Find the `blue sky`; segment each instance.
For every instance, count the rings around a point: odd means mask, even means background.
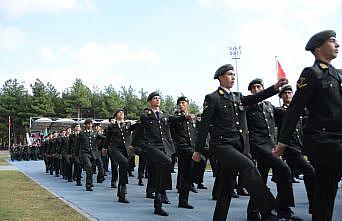
[[[322,30],[329,29],[336,30],[338,40],[342,32],[342,3],[337,0],[262,0],[256,1],[210,0],[136,1],[48,0],[0,0],[0,83],[9,78],[16,78],[25,83],[27,87],[38,78],[45,82],[49,81],[61,91],[72,84],[76,77],[82,79],[90,87],[96,86],[100,88],[110,84],[117,88],[131,85],[138,90],[142,88],[150,92],[157,89],[176,98],[182,93],[201,105],[204,96],[217,88],[218,82],[213,79],[213,74],[218,67],[226,63],[234,63],[229,54],[229,46],[240,45],[242,49],[241,58],[238,62],[238,72],[240,91],[248,95],[247,86],[252,79],[259,77],[264,79],[266,86],[276,82],[275,56],[277,56],[292,85],[294,85],[302,69],[313,63],[313,56],[304,50],[305,44],[312,35]],[[342,55],[332,63],[338,68],[342,68]],[[277,97],[270,100],[278,105]]]

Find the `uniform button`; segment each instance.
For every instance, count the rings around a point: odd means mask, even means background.
[[[326,131],[326,128],[322,128],[322,131]]]
[[[238,116],[238,113],[236,113],[236,116]]]
[[[235,102],[234,104],[235,108],[237,105]]]
[[[122,142],[125,144],[125,141]]]
[[[191,138],[188,139],[191,141]]]
[[[241,134],[243,132],[241,128],[239,131]]]
[[[267,122],[267,119],[264,120]]]
[[[236,122],[237,125],[239,125],[239,122]]]

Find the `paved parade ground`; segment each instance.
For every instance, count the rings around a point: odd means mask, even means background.
[[[153,200],[145,198],[145,186],[137,186],[138,181],[135,172],[135,177],[129,177],[128,192],[127,197],[131,204],[122,204],[117,202],[116,191],[118,190],[110,188],[110,175],[107,176],[105,181],[101,184],[96,183],[96,176],[94,175],[94,192],[86,192],[84,185],[80,187],[76,186],[75,183],[68,183],[67,181],[45,173],[45,169],[43,161],[15,161],[11,163],[32,179],[77,210],[93,220],[110,221],[110,220],[121,221],[143,221],[160,220],[167,221],[171,220],[184,221],[210,221],[212,217],[215,201],[211,200],[211,191],[214,179],[211,172],[206,172],[204,182],[209,190],[198,190],[200,193],[190,193],[189,203],[193,205],[196,209],[190,210],[178,208],[178,195],[175,188],[176,174],[173,174],[173,184],[174,189],[168,192],[168,196],[171,202],[171,205],[162,205],[169,214],[169,217],[160,217],[153,214]],[[295,198],[296,206],[294,210],[296,214],[302,217],[306,220],[310,220],[310,216],[307,212],[307,198],[302,180],[300,184],[294,184]],[[238,221],[242,221],[246,220],[246,209],[249,197],[241,197],[238,199],[233,199],[232,201],[227,220]],[[337,194],[334,212],[334,221],[338,221],[342,220],[342,192],[340,188]],[[274,194],[275,187],[274,183],[268,182]],[[144,181],[146,185],[146,179]]]

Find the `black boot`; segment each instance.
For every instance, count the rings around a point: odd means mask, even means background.
[[[158,194],[156,193],[154,201],[154,205],[155,211],[154,209],[154,214],[162,216],[168,216],[169,214],[165,211],[162,209],[162,206],[161,195],[159,192]]]
[[[112,181],[111,184],[111,188],[117,188],[117,186],[116,181]]]
[[[304,219],[295,215],[294,214],[292,210],[291,211],[290,207],[281,207],[277,209],[278,220],[279,219],[284,219],[294,221],[303,221]]]
[[[151,191],[150,193],[146,193],[146,198],[155,199],[155,197],[153,193]]]
[[[139,185],[140,186],[144,186],[142,179],[143,178],[139,178],[138,186]]]
[[[262,221],[262,219],[261,215],[258,210],[253,210],[253,211],[247,214],[247,221]]]
[[[82,186],[81,180],[77,180],[76,182],[76,186]]]
[[[97,183],[102,183],[105,179],[103,176],[97,176]]]
[[[181,190],[179,196],[179,202],[178,207],[183,208],[189,209],[193,209],[194,207],[188,203],[188,201],[189,191],[183,190]]]
[[[239,186],[237,190],[237,194],[241,196],[249,196],[249,194],[246,189],[240,186]]]
[[[86,191],[93,191],[92,187],[90,186],[92,185],[86,185]]]
[[[168,198],[166,192],[167,191],[163,191],[161,194],[161,199],[162,203],[167,204],[171,204],[171,203]]]
[[[194,193],[198,193],[198,192],[195,186],[194,185],[193,183],[190,188],[190,191]]]
[[[199,183],[197,186],[197,189],[207,189],[207,188],[203,183]]]
[[[117,195],[119,199],[118,198],[118,202],[123,203],[129,203],[129,202],[126,198],[126,191],[127,193],[126,185],[119,185],[118,190],[118,191]]]
[[[236,192],[235,189],[232,189],[231,192],[231,197],[234,198],[239,198],[239,196]]]

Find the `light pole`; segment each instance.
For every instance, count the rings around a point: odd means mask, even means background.
[[[229,50],[230,48],[230,54],[231,58],[235,60],[235,71],[237,86],[237,91],[239,91],[238,73],[238,71],[237,60],[240,59],[241,51],[242,53],[241,48],[241,46],[235,46],[235,44],[232,48],[230,45]]]

